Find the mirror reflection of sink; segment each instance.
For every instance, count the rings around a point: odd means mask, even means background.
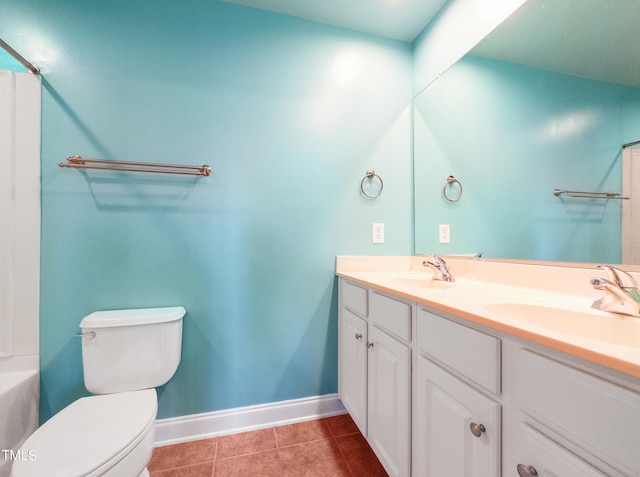
[[[533,304],[504,302],[485,305],[485,309],[491,313],[510,319],[515,323],[522,323],[590,340],[623,346],[640,347],[640,319],[631,317],[603,312],[589,308],[580,311],[557,307]],[[613,326],[611,320],[615,320],[615,326]]]

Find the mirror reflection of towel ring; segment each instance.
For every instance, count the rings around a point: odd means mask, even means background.
[[[463,192],[463,188],[461,183],[453,175],[449,175],[443,189],[443,194],[444,198],[447,202],[452,203],[459,201],[461,197]],[[457,197],[449,197],[446,190],[454,184],[458,184],[459,190]]]
[[[374,199],[380,196],[382,192],[383,188],[383,182],[380,176],[377,175],[374,170],[368,170],[365,176],[362,180],[360,186],[361,192],[366,198],[370,199]],[[364,189],[364,184],[367,179],[371,180],[377,178],[380,184],[380,187],[378,193],[374,195],[367,194]]]

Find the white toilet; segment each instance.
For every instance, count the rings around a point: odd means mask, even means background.
[[[55,415],[26,440],[19,453],[24,459],[14,461],[11,477],[148,477],[147,465],[151,457],[154,445],[157,398],[155,387],[165,384],[174,374],[181,359],[182,320],[186,312],[183,307],[103,311],[93,313],[81,320],[82,352],[85,387],[95,395],[79,399]]]

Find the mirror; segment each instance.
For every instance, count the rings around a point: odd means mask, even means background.
[[[640,140],[640,49],[636,48],[634,36],[640,21],[640,4],[634,0],[530,0],[414,99],[415,254],[480,254],[484,257],[569,262],[622,263],[622,209],[632,201],[611,198],[576,198],[554,195],[554,189],[622,193],[622,145]],[[451,175],[460,182],[446,181]]]

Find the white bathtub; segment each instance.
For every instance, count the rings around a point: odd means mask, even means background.
[[[39,375],[34,369],[27,371],[20,371],[0,372],[0,477],[5,477],[9,475],[11,465],[10,454],[2,451],[16,451],[35,430],[38,426]]]

